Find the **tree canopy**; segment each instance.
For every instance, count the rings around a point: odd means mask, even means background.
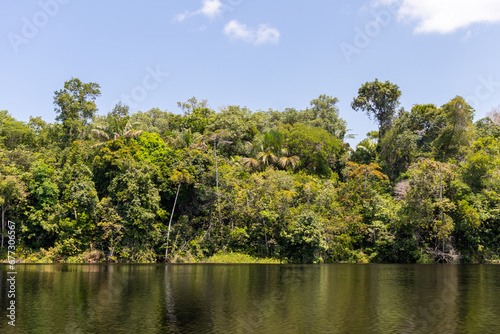
[[[383,83],[376,79],[372,82],[366,82],[358,91],[358,96],[354,98],[351,105],[353,109],[357,111],[361,110],[366,112],[369,117],[373,117],[379,124],[379,139],[383,139],[386,133],[390,128],[397,108],[399,104],[399,98],[401,94],[398,86],[387,81]]]
[[[396,84],[376,81],[364,83],[352,103],[353,109],[364,111],[378,122],[378,128],[370,132],[353,148],[345,141],[347,124],[340,118],[337,98],[322,93],[303,110],[292,108],[254,112],[243,106],[228,105],[215,112],[206,100],[194,98],[178,103],[181,112],[163,111],[157,108],[131,113],[127,105],[120,103],[98,116],[96,99],[100,94],[99,85],[74,78],[53,94],[57,121],[51,124],[33,115],[28,122],[18,121],[6,111],[0,111],[0,206],[2,214],[2,239],[6,237],[5,225],[8,220],[17,222],[16,239],[20,260],[28,262],[159,262],[184,262],[201,260],[219,252],[241,252],[258,257],[273,257],[289,263],[346,262],[392,262],[405,263],[454,262],[474,263],[499,261],[500,255],[500,124],[497,110],[473,123],[474,111],[460,95],[439,107],[431,103],[416,104],[410,110],[398,109],[401,92]],[[5,258],[7,254],[4,246],[0,253]]]

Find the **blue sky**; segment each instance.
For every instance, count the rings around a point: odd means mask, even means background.
[[[338,97],[340,114],[356,137],[351,143],[361,141],[367,132],[378,128],[365,114],[353,111],[349,105],[362,84],[376,78],[398,84],[402,92],[401,105],[409,110],[414,104],[433,103],[440,106],[457,95],[464,96],[476,110],[476,121],[500,104],[500,2],[493,0],[392,0],[338,1],[258,0],[110,1],[42,0],[38,1],[0,1],[0,109],[7,110],[17,119],[28,121],[30,116],[40,116],[49,123],[54,121],[53,93],[63,87],[64,82],[73,77],[100,84],[102,96],[97,100],[99,114],[105,114],[120,100],[130,104],[132,112],[154,108],[180,113],[177,103],[191,98],[206,99],[213,110],[228,105],[245,106],[254,111],[271,109],[282,110],[287,107],[302,109],[321,94]]]

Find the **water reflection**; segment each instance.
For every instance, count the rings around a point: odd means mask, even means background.
[[[16,330],[7,325],[5,283],[6,266],[1,266],[0,279],[0,333],[262,333],[500,333],[500,293],[500,266],[488,265],[203,265],[81,265],[58,264],[54,265],[17,265]]]
[[[171,333],[179,333],[177,325],[177,319],[175,313],[175,304],[173,295],[170,281],[169,272],[170,267],[166,265],[165,270],[165,288],[164,286],[165,294],[165,302],[167,317],[167,324]]]

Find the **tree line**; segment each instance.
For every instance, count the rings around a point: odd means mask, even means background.
[[[95,101],[100,95],[100,85],[73,78],[54,94],[56,122],[48,123],[35,116],[26,123],[15,119],[6,111],[0,111],[0,204],[2,216],[2,257],[6,258],[7,220],[15,221],[18,256],[29,262],[69,261],[74,262],[128,261],[135,262],[173,262],[196,261],[219,252],[239,252],[259,257],[273,257],[291,263],[342,262],[386,262],[403,263],[458,262],[471,263],[500,261],[500,113],[496,110],[474,123],[474,109],[459,95],[440,107],[433,104],[416,104],[409,111],[399,106],[401,91],[396,84],[376,80],[363,84],[351,104],[353,110],[364,112],[377,123],[378,129],[371,132],[354,148],[345,141],[349,136],[346,122],[340,118],[336,98],[324,94],[313,100],[304,111],[291,108],[253,112],[242,106],[227,106],[216,113],[205,100],[190,99],[178,104],[182,114],[154,109],[131,114],[127,105],[119,103],[105,115],[98,115]]]

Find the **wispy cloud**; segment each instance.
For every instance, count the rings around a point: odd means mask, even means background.
[[[194,14],[188,11],[183,12],[185,13],[180,13],[175,16],[174,19],[174,20],[178,22],[182,22],[184,20],[188,17],[193,15]]]
[[[374,5],[386,5],[394,3],[401,3],[397,12],[398,20],[405,22],[416,22],[415,33],[440,33],[442,34],[451,33],[461,28],[467,27],[475,23],[500,23],[500,1],[496,0],[477,0],[473,1],[467,0],[373,0]]]
[[[229,38],[235,40],[240,40],[254,45],[273,44],[279,44],[280,33],[279,30],[266,24],[261,24],[256,28],[245,25],[236,20],[231,20],[224,26],[223,33]],[[187,11],[178,14],[174,17],[174,21],[181,22],[190,17],[201,15],[211,19],[219,18],[226,9],[227,11],[227,5],[222,4],[220,0],[202,0],[202,6],[198,10],[192,11]],[[203,25],[199,30],[205,30],[207,26]]]
[[[186,11],[183,13],[177,14],[174,18],[175,21],[181,22],[190,17],[197,15],[202,15],[211,19],[214,19],[221,15],[223,4],[218,0],[203,0],[201,8],[195,11],[189,12],[191,11]]]
[[[239,40],[256,45],[271,44],[278,44],[280,36],[280,32],[275,28],[269,26],[265,24],[260,24],[258,28],[256,29],[245,25],[236,20],[232,20],[226,24],[223,31],[226,36],[231,39]]]

